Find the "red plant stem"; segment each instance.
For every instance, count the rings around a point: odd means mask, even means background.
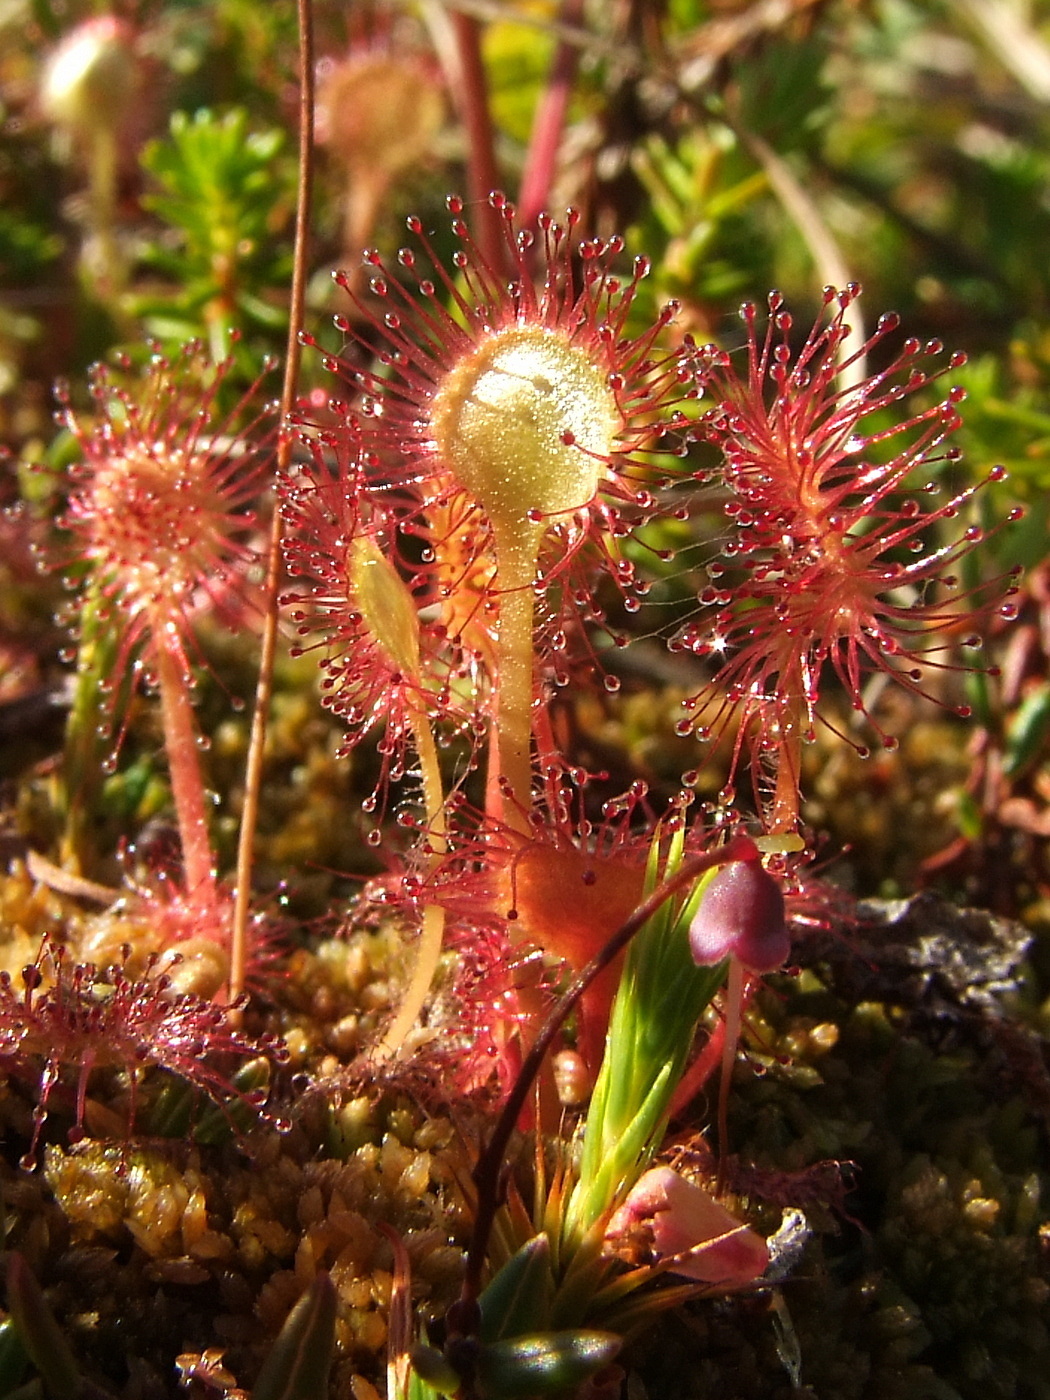
[[[717,1197],[724,1193],[728,1148],[728,1103],[732,1076],[740,1034],[742,1008],[745,996],[745,976],[743,967],[738,958],[730,956],[728,977],[725,994],[725,1025],[717,1116],[719,1140],[719,1158],[715,1192]]]
[[[230,953],[229,1000],[234,1003],[243,991],[247,959],[253,849],[260,804],[264,750],[271,697],[278,622],[278,602],[281,573],[281,515],[275,508],[271,522],[264,601],[265,608],[260,651],[260,663],[245,776],[245,791],[239,836]],[[312,188],[315,102],[313,26],[311,0],[297,0],[299,47],[299,174],[288,336],[280,409],[281,421],[285,426],[294,402],[301,359],[300,334],[304,319],[307,273],[308,226]],[[294,437],[285,429],[278,440],[276,467],[283,472],[290,460]]]
[[[155,650],[152,659],[158,681],[165,746],[183,856],[185,885],[188,893],[206,895],[214,889],[215,875],[214,861],[209,839],[205,791],[199,756],[199,738],[190,698],[188,681],[179,660],[161,641],[165,634],[162,624],[153,629]]]
[[[555,165],[580,54],[579,46],[562,38],[556,49],[546,87],[536,109],[520,187],[519,209],[522,226],[529,229],[547,204],[553,180]],[[582,24],[584,16],[584,0],[563,0],[559,20],[562,25],[576,27]]]
[[[494,133],[488,98],[487,82],[481,49],[481,26],[476,18],[453,10],[451,22],[457,45],[461,79],[458,102],[468,141],[470,198],[478,205],[477,227],[479,248],[482,256],[494,269],[503,270],[506,261],[499,217],[488,201],[488,194],[499,187],[495,153]]]
[[[806,707],[801,678],[796,671],[785,685],[786,696],[778,717],[779,732],[777,737],[775,784],[769,828],[770,833],[797,833],[800,819],[800,797],[802,732],[806,721]]]

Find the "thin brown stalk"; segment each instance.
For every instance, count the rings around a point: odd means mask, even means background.
[[[269,537],[259,672],[246,768],[244,799],[238,846],[234,912],[230,952],[229,1001],[235,1001],[243,991],[248,952],[248,927],[254,842],[260,803],[264,751],[271,696],[278,623],[281,552],[281,514],[274,508]],[[311,0],[297,0],[299,43],[299,175],[287,346],[280,407],[281,430],[276,455],[277,472],[285,471],[290,460],[293,439],[287,425],[296,395],[301,359],[299,335],[303,325],[307,274],[308,226],[311,204],[315,108],[313,28]]]

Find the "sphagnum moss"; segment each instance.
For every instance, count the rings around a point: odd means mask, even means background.
[[[922,1400],[931,1395],[1041,1398],[1049,1345],[1045,1325],[1048,1285],[1040,1237],[1041,1131],[1000,1022],[979,1011],[980,984],[926,965],[900,925],[876,926],[838,941],[816,933],[797,950],[805,972],[781,978],[748,1019],[748,1054],[733,1083],[731,1188],[750,1199],[753,1218],[772,1230],[783,1204],[802,1206],[815,1232],[781,1299],[802,1359],[802,1385],[847,1400]],[[464,1124],[422,1109],[425,1083],[415,1099],[382,1095],[339,1067],[353,1057],[338,1041],[349,1015],[366,1025],[391,992],[388,961],[398,944],[383,933],[359,932],[346,942],[305,950],[276,991],[272,1023],[300,1036],[294,1074],[325,1073],[330,1090],[308,1096],[291,1135],[261,1128],[223,1147],[140,1141],[64,1145],[65,1111],[59,1104],[40,1175],[4,1172],[10,1244],[26,1254],[86,1370],[119,1390],[127,1381],[126,1363],[163,1391],[166,1368],[193,1332],[219,1337],[231,1375],[248,1386],[311,1267],[330,1267],[340,1289],[337,1376],[380,1382],[392,1260],[374,1225],[388,1219],[405,1235],[424,1310],[438,1317],[457,1291],[469,1218],[460,1190],[471,1165],[461,1146]],[[765,1298],[694,1304],[683,1318],[664,1323],[624,1359],[639,1370],[651,1396],[769,1400],[792,1394]],[[995,983],[1017,985],[1025,940],[988,923],[986,964]],[[26,1140],[31,1100],[14,1082],[0,1104],[7,1131]],[[119,1083],[102,1078],[92,1084],[88,1115],[104,1113]],[[951,932],[951,915],[929,906],[923,927]],[[843,1193],[829,1159],[855,1163]],[[953,936],[980,949],[979,932],[968,924]],[[147,1114],[156,1086],[143,1083],[140,1112]]]

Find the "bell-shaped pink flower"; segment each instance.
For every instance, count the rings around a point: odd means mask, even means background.
[[[705,890],[688,932],[693,960],[700,965],[714,965],[729,957],[736,958],[749,972],[767,973],[783,965],[790,948],[790,939],[786,925],[784,895],[777,882],[757,860],[731,861],[718,871]]]
[[[664,1165],[646,1170],[612,1218],[606,1233],[606,1243],[618,1252],[626,1248],[636,1255],[640,1243],[646,1243],[658,1260],[677,1256],[670,1273],[723,1288],[739,1287],[761,1277],[768,1265],[768,1251],[764,1239],[733,1216],[705,1190]]]

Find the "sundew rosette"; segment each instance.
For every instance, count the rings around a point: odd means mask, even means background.
[[[330,357],[327,363],[354,381],[364,394],[360,430],[370,473],[390,491],[409,498],[422,526],[424,558],[456,560],[439,604],[447,621],[484,616],[490,645],[480,647],[493,695],[488,804],[493,815],[524,828],[532,802],[534,716],[539,683],[574,623],[602,619],[594,591],[598,574],[610,575],[633,607],[643,586],[621,542],[653,514],[672,432],[687,424],[683,401],[696,395],[674,352],[657,348],[675,309],[670,305],[639,336],[629,333],[628,320],[647,262],[639,258],[626,284],[612,270],[623,240],[572,242],[579,216],[570,211],[564,226],[542,216],[539,239],[514,229],[514,207],[493,194],[503,233],[504,269],[488,263],[471,237],[460,199],[449,200],[457,248],[451,273],[440,265],[418,218],[408,220],[422,250],[402,249],[397,276],[371,251],[371,298],[354,304],[367,326],[338,316],[337,328],[378,352],[375,369]]]
[[[767,328],[760,330],[754,304],[740,311],[748,332],[745,364],[713,345],[696,350],[697,376],[712,406],[700,417],[697,432],[721,450],[721,463],[712,474],[728,496],[729,531],[698,599],[704,611],[672,640],[672,647],[714,660],[716,674],[689,700],[679,731],[717,740],[737,721],[732,771],[748,748],[759,806],[771,831],[794,832],[799,822],[801,745],[812,739],[821,689],[832,676],[886,747],[896,743],[875,721],[866,681],[878,671],[915,695],[936,700],[935,676],[958,667],[949,654],[954,639],[977,645],[976,623],[1004,590],[1002,579],[969,585],[957,570],[983,537],[981,526],[956,524],[977,485],[937,501],[940,484],[918,474],[942,472],[962,455],[946,441],[960,426],[963,389],[951,385],[932,402],[924,395],[966,360],[961,353],[940,360],[941,342],[906,339],[883,367],[850,385],[847,371],[864,358],[887,360],[884,342],[899,326],[896,315],[886,315],[863,346],[843,361],[849,309],[861,290],[854,284],[841,291],[825,289],[824,308],[799,349],[793,344],[793,320],[778,293],[770,293]],[[984,481],[999,481],[1005,473],[996,466]]]
[[[250,605],[257,500],[271,462],[275,425],[269,409],[255,406],[255,395],[270,365],[231,409],[226,408],[232,357],[213,365],[196,342],[169,358],[154,352],[142,374],[135,376],[126,358],[114,369],[97,365],[91,376],[92,414],[82,414],[71,406],[66,391],[59,420],[79,447],[80,457],[69,469],[70,493],[59,523],[71,536],[71,556],[81,575],[79,691],[71,726],[87,732],[89,757],[97,725],[83,696],[91,689],[91,705],[108,693],[112,720],[121,678],[143,673],[157,691],[183,860],[184,887],[207,904],[215,893],[215,864],[208,833],[209,806],[199,756],[200,738],[193,707],[198,624],[207,614],[241,627]],[[88,665],[93,637],[104,630],[114,638],[110,673],[100,679]],[[88,765],[82,747],[66,778],[73,794]]]

